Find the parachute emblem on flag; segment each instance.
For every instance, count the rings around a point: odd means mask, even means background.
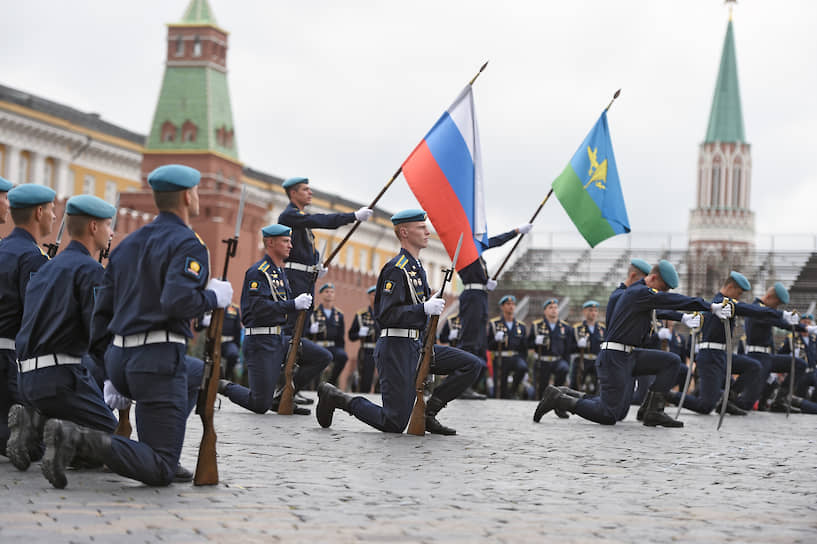
[[[591,146],[587,146],[587,152],[591,167],[588,171],[589,180],[584,186],[585,190],[594,182],[599,189],[605,190],[607,188],[604,184],[607,180],[607,161],[606,157],[599,165],[597,158],[598,147],[591,150]]]

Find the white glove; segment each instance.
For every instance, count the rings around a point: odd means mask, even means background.
[[[494,337],[496,342],[501,342],[504,340],[505,334],[503,331],[497,331]]]
[[[210,312],[206,312],[203,316],[200,322],[200,323],[202,327],[208,327],[211,323],[212,315]]]
[[[312,296],[306,293],[302,293],[297,296],[294,300],[295,308],[297,310],[306,310],[311,306],[312,302]]]
[[[423,303],[424,311],[428,316],[438,315],[442,314],[445,306],[445,300],[441,298],[435,296]]]
[[[577,341],[577,345],[578,347],[583,349],[587,347],[588,343],[588,338],[585,336],[580,336]]]
[[[731,317],[731,305],[722,303],[713,303],[710,307],[711,311],[717,318],[722,319],[727,319]]]
[[[366,207],[362,207],[354,213],[356,219],[361,222],[367,221],[371,217],[373,213],[372,209]]]
[[[456,340],[459,333],[459,330],[455,328],[451,328],[449,332],[448,339],[449,341],[453,341]]]
[[[320,328],[320,324],[317,322],[313,322],[310,324],[309,333],[312,334],[317,334]],[[297,308],[297,304],[296,302],[296,306]]]
[[[519,226],[518,226],[516,230],[521,234],[526,234],[530,232],[532,228],[532,224],[528,223],[526,223]]]
[[[367,337],[369,333],[369,329],[370,330],[368,326],[360,326],[358,334],[359,337]]]
[[[798,358],[800,357],[800,351],[802,350],[798,347],[799,348],[795,348],[794,354],[795,352],[795,357]]]
[[[320,262],[317,266],[318,266],[317,273],[317,278],[321,278],[325,276],[328,272],[329,271],[328,267],[324,267]]]
[[[700,327],[701,322],[701,318],[700,314],[696,314],[684,313],[682,316],[681,322],[686,326],[691,329],[696,329]]]
[[[497,281],[492,279],[489,279],[486,284],[486,287],[487,291],[493,291],[497,286]]]
[[[670,340],[672,335],[670,330],[665,327],[661,327],[663,328],[660,328],[657,334],[659,339],[662,340]]]
[[[807,327],[807,331],[809,334],[813,334],[817,333],[817,325],[811,325]]]
[[[792,325],[799,323],[799,315],[795,312],[784,311],[783,312],[783,320]]]
[[[538,345],[543,345],[544,343],[544,335],[539,334],[541,335],[536,335],[535,340],[535,344]]]
[[[214,291],[217,297],[217,307],[222,308],[226,308],[231,303],[233,295],[233,290],[232,286],[228,281],[224,281],[213,278],[208,281],[207,289]]]
[[[105,380],[103,389],[104,393],[103,394],[106,404],[112,409],[118,409],[120,410],[129,408],[131,404],[131,400],[118,392],[110,380]]]

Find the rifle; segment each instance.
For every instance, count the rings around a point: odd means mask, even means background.
[[[434,356],[434,346],[436,341],[437,327],[440,315],[433,315],[429,320],[419,358],[415,384],[416,398],[406,433],[422,437],[425,433],[425,415],[426,405],[424,395],[424,385],[430,371],[431,361]],[[438,295],[442,298],[447,284],[451,280],[459,255],[463,238],[461,233],[450,268],[443,271],[443,282]]]
[[[278,412],[279,415],[292,415],[294,412],[294,395],[295,391],[294,382],[294,371],[301,345],[301,341],[307,317],[310,309],[299,310],[299,311],[290,341],[284,367],[284,384],[279,403]],[[311,273],[310,285],[314,285],[317,278],[317,270]],[[324,254],[329,240],[325,240],[317,262],[320,262],[320,255]]]
[[[498,344],[498,348],[496,352],[496,357],[493,364],[494,370],[494,398],[501,399],[501,390],[502,380],[504,377],[502,374],[502,366],[503,362],[502,349],[505,343],[503,338],[502,343]],[[496,328],[493,329],[496,333]]]
[[[213,419],[216,398],[221,369],[221,339],[225,308],[215,308],[212,313],[211,323],[207,330],[204,357],[204,368],[201,387],[198,394],[196,413],[200,415],[203,428],[203,434],[200,444],[194,479],[194,485],[217,485],[219,480],[216,453],[216,436]],[[226,281],[229,262],[236,254],[246,196],[246,184],[242,188],[236,223],[234,237],[221,241],[227,244],[222,280]]]
[[[111,236],[108,241],[106,249],[100,251],[98,262],[101,264],[104,259],[109,257],[110,253],[112,239],[115,232],[116,226],[118,221],[120,202],[120,195],[118,192],[115,205],[116,211],[111,224]]]
[[[66,224],[67,210],[67,202],[66,204],[66,211],[64,212],[55,243],[51,243],[43,244],[47,249],[47,254],[49,259],[53,259],[56,255],[58,251],[65,228]]]

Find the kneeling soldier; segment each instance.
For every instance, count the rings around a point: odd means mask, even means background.
[[[383,406],[379,406],[360,396],[351,397],[326,382],[319,387],[316,414],[319,424],[323,427],[331,426],[334,409],[340,408],[375,428],[385,432],[402,433],[408,423],[416,396],[415,385],[417,366],[421,349],[421,337],[429,316],[442,314],[445,303],[443,299],[431,296],[425,271],[419,260],[420,249],[427,247],[430,232],[426,224],[426,213],[421,210],[406,210],[391,217],[395,233],[402,247],[400,253],[383,267],[378,278],[374,304],[375,314],[381,333],[375,348],[375,359],[379,374]],[[474,382],[482,367],[482,361],[476,356],[458,349],[435,344],[430,373],[448,376],[436,388],[426,404],[426,430],[431,433],[453,435],[456,431],[441,424],[436,418],[438,412]]]

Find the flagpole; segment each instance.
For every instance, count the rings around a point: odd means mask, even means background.
[[[618,97],[620,95],[621,89],[619,89],[614,93],[613,97],[610,102],[607,106],[604,111],[607,112],[613,104],[613,103]]]
[[[496,281],[507,263],[510,257],[519,245],[525,234],[520,234],[511,249],[508,253],[498,269],[495,273],[492,279]],[[554,190],[551,188],[544,199],[534,213],[529,222],[529,223],[533,223],[536,218],[550,197]]]
[[[342,248],[361,223],[360,221],[356,221],[352,227],[337,246],[333,250],[322,265],[326,268]],[[381,190],[368,207],[373,210],[380,199],[396,179],[402,173],[402,165],[401,165],[386,184]],[[474,77],[469,82],[469,86],[474,84],[475,81],[488,65],[488,60],[481,67]]]

